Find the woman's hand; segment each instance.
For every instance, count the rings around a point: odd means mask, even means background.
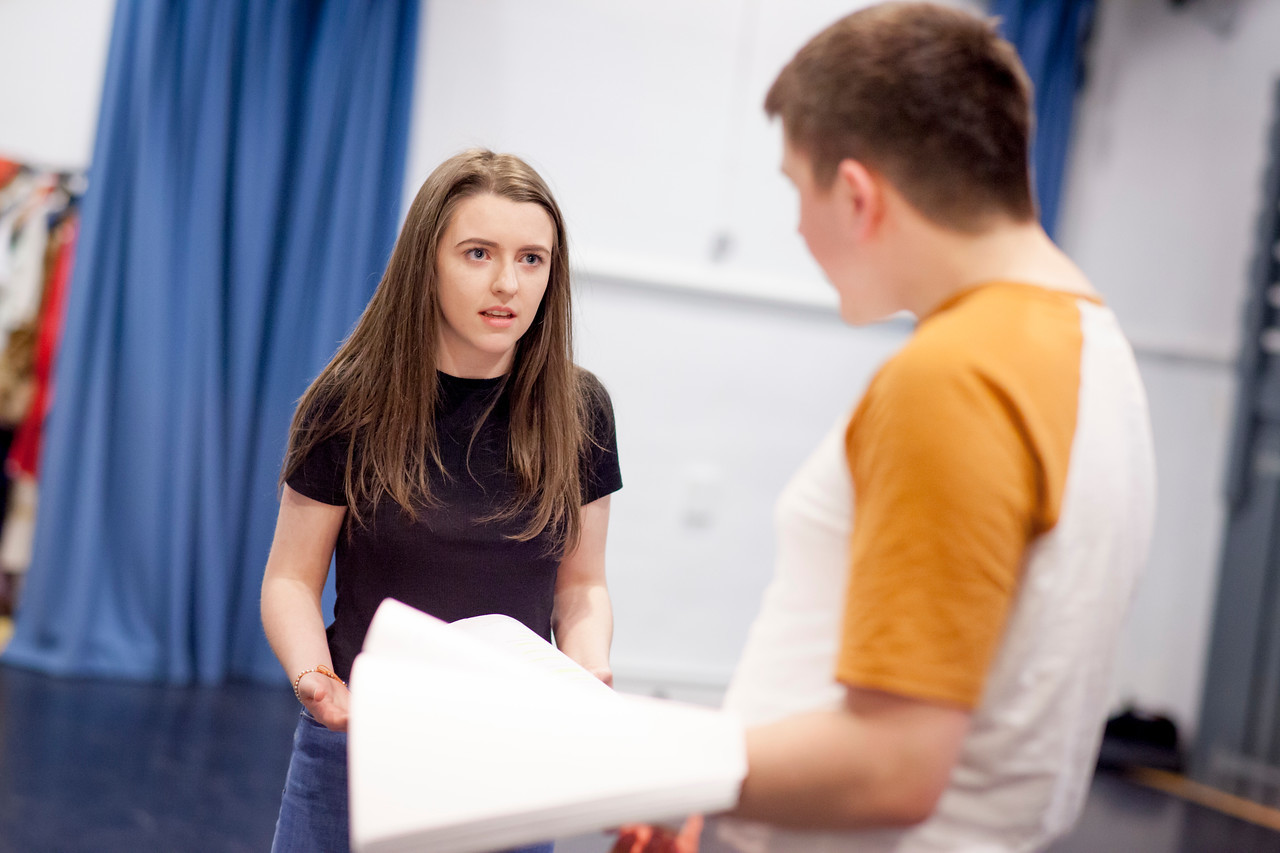
[[[613,676],[609,662],[609,650],[612,633],[612,612],[605,579],[605,547],[609,514],[610,496],[605,496],[581,508],[582,534],[577,548],[563,558],[557,572],[552,627],[558,649],[607,685],[612,686]]]
[[[613,687],[613,676],[610,665],[606,662],[601,664],[588,666],[586,668],[590,674],[598,679],[608,686]]]
[[[302,676],[298,683],[297,693],[304,706],[315,719],[327,728],[336,732],[347,732],[349,717],[349,692],[344,683],[314,671]]]
[[[346,507],[324,504],[295,492],[286,485],[282,490],[280,509],[272,545],[264,574],[261,596],[262,621],[268,639],[290,681],[296,680],[297,697],[317,721],[334,731],[347,731],[349,695],[344,684],[316,670],[322,666],[327,669],[332,666],[321,605],[322,594],[337,539],[346,515]]]

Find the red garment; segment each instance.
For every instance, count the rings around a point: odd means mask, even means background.
[[[78,230],[78,221],[72,215],[61,226],[66,230],[59,248],[55,267],[46,285],[45,296],[38,321],[34,369],[35,388],[28,413],[16,433],[6,461],[6,469],[10,476],[25,475],[36,478],[43,425],[52,400],[52,367],[61,337],[66,293]]]
[[[21,169],[20,164],[0,157],[0,187],[7,185],[18,174]]]

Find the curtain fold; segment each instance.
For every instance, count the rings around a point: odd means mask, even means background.
[[[417,32],[418,0],[346,0],[201,2],[119,0],[113,27],[102,104],[43,455],[35,549],[13,636],[3,661],[56,674],[212,683],[235,677],[283,680],[260,626],[257,595],[278,508],[276,484],[294,403],[353,325],[384,269],[398,226]]]
[[[1000,33],[1015,45],[1035,87],[1035,109],[1036,131],[1032,154],[1033,176],[1042,225],[1052,237],[1056,229],[1062,185],[1070,146],[1076,94],[1083,80],[1085,53],[1094,15],[1095,0],[990,0],[990,14],[1000,17]]]

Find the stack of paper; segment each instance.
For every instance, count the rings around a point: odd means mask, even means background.
[[[448,624],[389,599],[378,610],[352,672],[349,747],[352,847],[362,853],[427,850],[443,853],[481,853],[615,827],[622,823],[674,821],[690,813],[719,811],[734,805],[746,768],[743,728],[734,716],[704,707],[615,693],[514,619],[490,615]]]

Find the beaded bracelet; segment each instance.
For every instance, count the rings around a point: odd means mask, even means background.
[[[314,668],[305,670],[298,674],[293,683],[293,688],[295,695],[299,702],[302,702],[299,692],[299,686],[301,678],[307,674],[315,672],[337,681],[345,687],[346,685],[344,681],[326,665],[321,664]]]

